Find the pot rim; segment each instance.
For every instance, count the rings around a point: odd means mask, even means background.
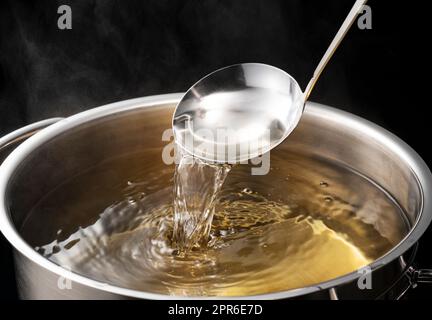
[[[42,256],[23,240],[14,226],[8,211],[5,195],[8,184],[15,171],[23,160],[38,147],[59,134],[84,123],[110,115],[130,110],[168,104],[177,104],[185,93],[173,93],[132,99],[113,103],[85,111],[64,119],[42,130],[19,145],[5,160],[0,168],[0,230],[16,250],[41,267],[81,285],[111,293],[134,298],[149,299],[203,300],[212,299],[234,300],[239,299],[276,299],[289,298],[336,287],[342,284],[354,281],[363,274],[356,271],[330,280],[306,287],[271,293],[248,296],[175,296],[147,292],[120,287],[91,279],[67,270]],[[385,255],[368,265],[371,271],[378,269],[402,255],[416,242],[428,227],[432,219],[432,199],[423,196],[432,192],[432,175],[427,165],[417,153],[403,141],[385,129],[369,121],[344,111],[312,102],[308,102],[304,111],[321,118],[342,123],[356,130],[363,132],[384,144],[391,150],[399,155],[410,168],[414,174],[420,187],[421,201],[420,211],[410,231],[394,248]]]

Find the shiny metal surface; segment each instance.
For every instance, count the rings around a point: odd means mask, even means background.
[[[26,126],[16,130],[0,138],[0,164],[9,153],[18,145],[31,136],[42,129],[64,118],[52,118],[50,119],[46,119]]]
[[[175,111],[173,119],[173,129],[179,146],[188,153],[211,162],[224,163],[236,163],[253,158],[268,151],[280,143],[290,134],[297,124],[301,116],[304,104],[302,91],[294,78],[278,68],[263,64],[253,63],[245,63],[231,66],[215,71],[199,81],[190,88],[182,98]]]
[[[237,64],[216,70],[195,83],[185,94],[177,106],[173,118],[173,126],[177,143],[185,152],[210,162],[225,163],[238,163],[258,156],[270,150],[280,144],[292,131],[297,125],[303,111],[304,105],[324,69],[348,31],[367,0],[357,0],[350,11],[316,68],[311,79],[303,93],[295,79],[285,72],[275,67],[266,64],[252,63]]]
[[[149,299],[169,299],[184,298],[131,290],[102,283],[71,272],[45,259],[35,251],[23,240],[18,231],[30,209],[44,194],[63,181],[85,168],[96,165],[108,157],[148,147],[160,148],[168,143],[161,140],[163,131],[171,126],[171,116],[176,103],[182,98],[180,93],[123,101],[84,112],[58,122],[32,136],[11,153],[0,168],[0,229],[15,249],[17,275],[21,298],[120,298],[129,297]],[[343,111],[313,103],[308,103],[299,125],[289,138],[271,152],[278,152],[279,148],[297,152],[307,152],[311,157],[319,156],[348,166],[372,180],[388,191],[405,211],[411,227],[409,234],[390,252],[370,265],[374,279],[374,291],[359,290],[355,284],[360,275],[356,272],[309,287],[247,298],[279,299],[292,297],[311,298],[373,298],[398,274],[405,270],[399,260],[420,237],[429,225],[432,217],[432,201],[424,194],[430,194],[432,189],[432,175],[424,162],[409,146],[387,131],[365,120]],[[71,289],[65,289],[57,284],[64,279],[71,280]],[[375,217],[369,217],[372,224]],[[203,297],[186,297],[192,299]]]

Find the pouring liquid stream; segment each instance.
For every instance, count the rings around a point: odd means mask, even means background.
[[[36,250],[54,262],[93,279],[128,288],[150,292],[183,296],[235,296],[261,294],[303,287],[326,281],[361,268],[389,251],[406,233],[403,222],[399,221],[400,209],[384,191],[366,179],[343,167],[281,151],[271,160],[276,172],[256,181],[247,169],[223,164],[212,164],[183,153],[174,173],[155,161],[160,155],[160,150],[143,150],[143,154],[120,157],[82,174],[54,190],[34,207],[22,229],[23,236],[31,243],[34,234],[46,234],[46,242],[33,243]],[[51,208],[58,208],[69,225],[59,230],[53,236],[53,230],[32,230],[32,219],[40,219]],[[105,208],[97,219],[74,221],[73,214],[85,212],[94,218],[94,199],[105,202]],[[87,195],[79,191],[101,180],[110,181],[112,190],[101,191],[100,185]],[[357,1],[343,30],[347,26],[363,1]],[[317,72],[306,93],[310,91],[319,74]],[[321,70],[329,59],[330,53],[322,62]],[[379,215],[385,222],[376,223]],[[337,37],[335,47],[342,37]],[[57,199],[65,201],[60,206]],[[123,172],[112,176],[112,172]]]
[[[160,155],[160,150],[145,149],[141,152],[112,159],[73,178],[46,195],[31,211],[21,230],[23,237],[41,254],[55,263],[90,278],[123,287],[149,292],[182,296],[225,296],[252,295],[297,288],[322,282],[361,268],[390,250],[406,233],[399,209],[383,191],[364,178],[342,167],[281,150],[272,156],[272,169],[267,176],[250,176],[250,166],[240,165],[230,168],[199,163],[188,163],[187,157],[179,163],[176,174],[171,166],[155,161]],[[48,213],[57,229],[47,229],[46,225],[36,222],[45,220]],[[50,214],[55,207],[57,215]],[[372,224],[371,216],[378,220]]]
[[[268,137],[276,136],[278,138],[268,138],[263,150],[268,151],[282,141],[298,123],[303,107],[321,74],[353,23],[359,12],[368,0],[357,0],[348,14],[315,70],[312,78],[309,82],[303,94],[295,80],[288,75],[281,76],[282,70],[275,71],[274,67],[258,64],[235,65],[220,69],[206,76],[189,89],[177,106],[173,117],[173,131],[178,133],[177,144],[188,149],[189,154],[194,154],[197,146],[192,143],[187,144],[187,136],[190,140],[199,135],[196,131],[195,121],[209,131],[217,129],[224,123],[232,130],[227,132],[236,132],[232,137],[237,137],[244,128],[253,128],[245,135],[249,143],[246,154],[238,150],[232,158],[224,154],[224,159],[244,160],[253,157],[250,153],[251,149],[256,153],[260,148],[254,149],[258,144],[253,142],[254,133],[262,126],[262,122],[267,123],[265,132],[269,132]],[[210,150],[210,154],[196,160],[182,151],[180,163],[176,168],[174,187],[174,240],[181,252],[199,244],[203,244],[208,237],[218,193],[229,171],[229,167],[223,164],[208,164],[205,159],[217,160],[216,146],[223,145],[226,139],[214,141],[206,151]],[[244,80],[243,87],[239,90],[238,78]],[[223,122],[214,121],[217,113]],[[204,136],[199,139],[200,142],[210,140]],[[281,95],[273,93],[280,91],[285,93]],[[251,90],[254,86],[263,88]],[[237,88],[235,95],[232,88]],[[220,83],[228,88],[220,87]],[[281,119],[281,114],[286,114]]]
[[[200,246],[206,246],[208,241],[218,195],[227,176],[231,168],[229,164],[210,164],[186,154],[180,151],[181,155],[180,161],[175,170],[174,181],[174,198],[173,202],[174,214],[174,218],[173,241],[177,247],[180,254],[184,254],[193,247]]]

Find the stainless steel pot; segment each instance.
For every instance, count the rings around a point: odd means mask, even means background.
[[[118,102],[84,112],[62,120],[56,119],[47,120],[21,129],[0,139],[0,160],[9,154],[0,168],[0,229],[14,247],[17,282],[20,297],[31,299],[99,299],[139,298],[150,299],[163,299],[184,298],[149,293],[122,288],[92,280],[64,269],[41,256],[20,236],[19,230],[29,211],[42,196],[66,179],[78,173],[83,168],[90,167],[113,155],[149,147],[163,147],[166,142],[161,141],[162,131],[170,127],[172,113],[182,94],[168,94]],[[432,220],[432,198],[428,196],[432,190],[432,175],[425,163],[408,145],[387,131],[370,122],[348,113],[315,103],[308,103],[300,124],[293,134],[280,147],[302,150],[348,166],[374,181],[390,193],[404,210],[411,228],[409,234],[387,254],[369,265],[373,279],[373,288],[361,290],[357,285],[357,280],[363,274],[355,272],[312,286],[293,290],[250,297],[272,299],[300,297],[305,298],[396,298],[416,281],[430,281],[430,270],[413,270],[410,263],[415,254],[412,249]],[[72,286],[62,285],[68,280],[72,281]]]

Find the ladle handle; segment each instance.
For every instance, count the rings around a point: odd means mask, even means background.
[[[315,84],[329,61],[338,47],[355,20],[358,14],[365,4],[366,4],[367,0],[357,0],[348,15],[334,38],[328,48],[315,70],[313,76],[309,82],[305,90],[304,95],[304,101],[306,102],[310,94],[313,89]]]

